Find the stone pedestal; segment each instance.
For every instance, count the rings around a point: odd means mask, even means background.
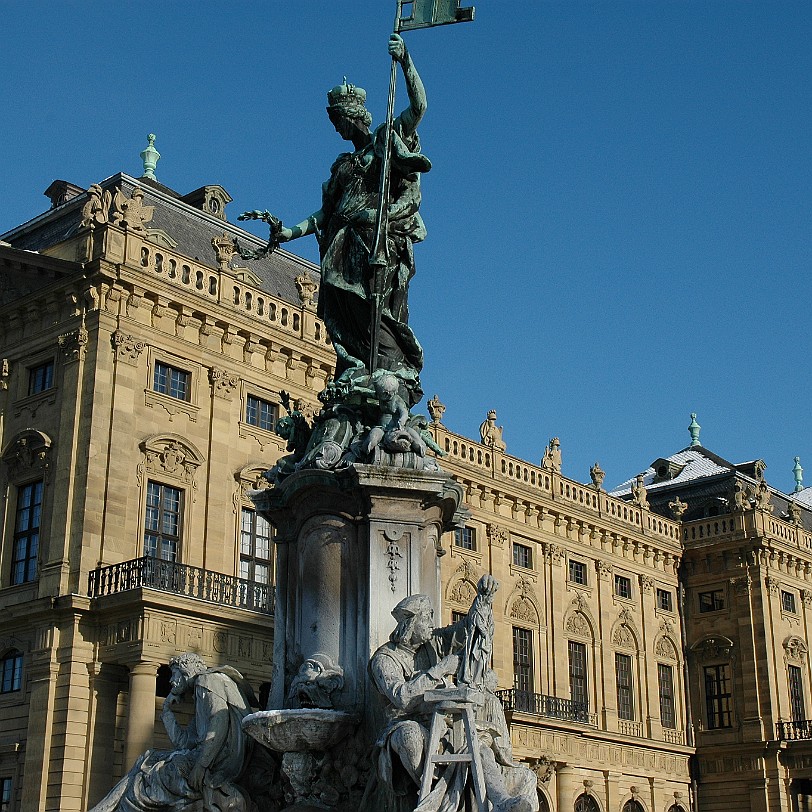
[[[366,667],[372,653],[388,638],[395,624],[390,612],[402,598],[419,592],[428,595],[438,613],[441,605],[439,561],[441,534],[465,518],[461,512],[462,488],[443,471],[431,472],[358,464],[342,471],[303,470],[291,475],[278,486],[252,495],[259,512],[276,527],[277,579],[273,676],[268,708],[285,708],[291,680],[305,659],[318,652],[329,655],[344,670],[344,688],[332,694],[335,708],[361,715],[368,736],[374,735],[377,721],[370,718],[371,708],[378,708],[377,697],[371,696]]]

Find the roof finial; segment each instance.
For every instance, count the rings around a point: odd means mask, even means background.
[[[701,428],[696,419],[696,413],[691,413],[691,422],[689,425],[688,429],[691,436],[691,440],[690,447],[701,446],[699,436]]]
[[[157,180],[155,174],[157,163],[161,156],[154,146],[154,142],[156,138],[155,134],[151,133],[148,136],[148,145],[140,154],[143,164],[143,177],[153,180]]]
[[[800,463],[800,456],[794,456],[794,463],[793,472],[795,480],[795,485],[794,492],[797,493],[804,489],[803,482],[803,469]]]

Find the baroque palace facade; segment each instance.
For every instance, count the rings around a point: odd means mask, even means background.
[[[87,809],[100,799],[146,748],[167,743],[159,719],[172,654],[197,650],[209,665],[232,664],[262,693],[270,678],[273,637],[273,531],[255,512],[247,491],[265,486],[261,475],[285,450],[274,429],[283,390],[311,414],[332,371],[333,353],[315,310],[319,269],[283,250],[242,268],[232,240],[257,248],[259,240],[226,221],[227,192],[215,184],[181,196],[153,179],[118,174],[86,190],[58,180],[47,191],[52,209],[0,237],[0,439],[3,533],[0,554],[0,776],[3,812]],[[492,412],[475,441],[452,433],[444,424],[442,403],[429,401],[434,440],[446,453],[441,464],[463,485],[471,520],[443,540],[444,623],[468,609],[479,575],[490,571],[500,580],[494,657],[517,756],[537,771],[541,809],[568,812],[683,812],[720,809],[807,810],[812,744],[807,626],[812,610],[812,524],[806,491],[784,495],[767,486],[758,462],[735,467],[697,445],[654,463],[643,476],[609,494],[597,464],[589,486],[563,476],[559,443],[552,440],[539,467],[508,455]]]

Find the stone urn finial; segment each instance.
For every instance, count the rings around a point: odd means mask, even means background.
[[[154,146],[156,135],[151,132],[148,136],[148,145],[140,154],[143,164],[143,177],[153,180],[157,180],[155,173],[157,163],[161,156]]]

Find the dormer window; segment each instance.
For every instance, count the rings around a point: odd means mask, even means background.
[[[682,471],[685,468],[685,464],[675,462],[664,458],[660,458],[652,463],[651,466],[655,473],[655,477],[654,482],[658,482],[667,481],[676,478]]]

